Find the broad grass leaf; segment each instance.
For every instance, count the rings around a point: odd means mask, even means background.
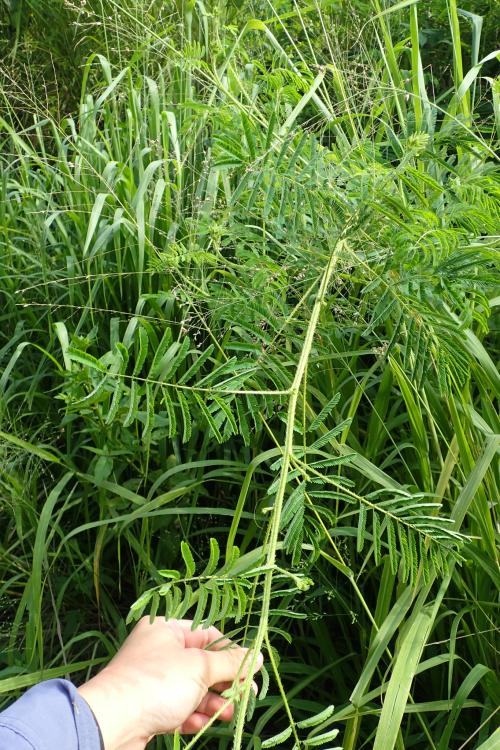
[[[477,750],[497,750],[500,742],[500,728],[497,728],[492,734],[491,736],[478,746]]]
[[[42,460],[58,464],[62,464],[61,459],[50,451],[41,446],[33,444],[14,435],[0,431],[0,439],[17,447],[22,449],[28,453],[36,456]]]
[[[453,701],[449,717],[446,726],[437,746],[437,750],[446,750],[449,746],[453,731],[457,721],[458,721],[466,700],[479,681],[492,672],[491,669],[482,664],[476,664],[471,669],[469,673],[460,686]]]
[[[80,661],[74,661],[69,664],[65,664],[57,667],[45,668],[39,671],[7,677],[0,680],[0,695],[12,693],[34,686],[45,680],[49,680],[63,678],[67,674],[72,674],[80,672],[103,663],[107,661],[107,657],[94,657],[91,659]]]
[[[395,748],[411,687],[429,632],[432,622],[431,614],[426,610],[417,613],[402,642],[397,656],[394,662],[375,738],[373,750],[391,750]]]
[[[104,207],[105,202],[109,196],[110,197],[109,193],[99,193],[96,198],[90,216],[88,226],[87,234],[82,252],[83,259],[87,254]]]

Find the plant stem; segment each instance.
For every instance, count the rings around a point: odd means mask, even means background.
[[[345,243],[344,239],[339,238],[335,244],[323,274],[318,292],[311,315],[293,382],[290,391],[290,398],[287,416],[287,423],[279,485],[277,490],[273,512],[269,524],[269,541],[266,564],[270,569],[265,573],[261,617],[255,641],[253,659],[254,663],[262,648],[267,632],[275,561],[279,532],[280,520],[288,479],[288,475],[293,446],[295,420],[300,386],[305,373],[312,346],[317,325],[323,304],[336,263],[339,251]],[[233,746],[233,750],[241,750],[244,725],[251,687],[251,677],[245,685],[237,718]],[[253,663],[249,671],[251,676]]]

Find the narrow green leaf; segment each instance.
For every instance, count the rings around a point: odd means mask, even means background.
[[[107,657],[98,657],[87,660],[74,662],[26,674],[22,674],[5,678],[0,680],[0,694],[7,694],[22,690],[38,684],[42,681],[63,678],[68,674],[80,672],[84,672],[107,661]]]
[[[96,198],[93,206],[89,220],[86,238],[82,253],[82,257],[85,258],[87,254],[99,221],[106,200],[109,196],[109,193],[99,193]]]
[[[393,750],[395,747],[408,700],[412,683],[427,639],[432,620],[430,611],[425,610],[418,612],[400,645],[399,651],[394,662],[380,717],[377,728],[373,750]]]
[[[28,442],[10,434],[0,431],[0,438],[13,445],[24,450],[28,453],[36,456],[46,461],[62,465],[61,459],[46,449]]]

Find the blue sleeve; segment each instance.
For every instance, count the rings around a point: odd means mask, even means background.
[[[73,684],[65,680],[56,679],[44,682],[32,688],[0,715],[0,750],[101,750],[100,731],[89,706],[79,694]]]

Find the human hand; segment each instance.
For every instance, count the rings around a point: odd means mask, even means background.
[[[98,674],[78,689],[94,713],[103,735],[105,750],[144,750],[147,743],[155,735],[169,733],[177,729],[183,733],[196,733],[222,708],[219,718],[228,721],[233,717],[234,706],[219,694],[231,686],[235,680],[245,678],[252,661],[257,672],[262,665],[262,654],[254,660],[248,650],[235,646],[214,627],[192,630],[190,621],[167,620],[158,616],[151,624],[147,616],[140,620],[110,663]]]

